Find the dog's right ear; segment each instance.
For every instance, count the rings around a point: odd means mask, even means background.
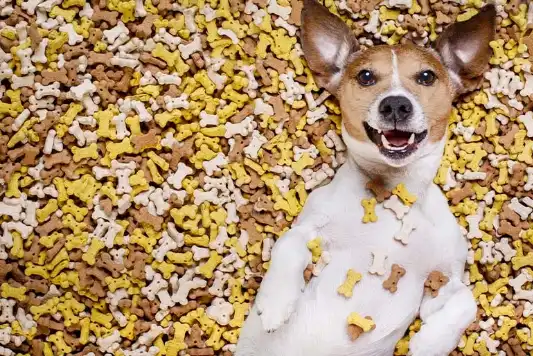
[[[301,39],[303,52],[307,62],[310,68],[313,72],[316,80],[319,85],[327,89],[331,94],[336,94],[342,75],[350,57],[360,48],[354,35],[347,26],[340,18],[329,12],[327,8],[316,2],[316,0],[305,0],[302,15]]]
[[[495,39],[496,31],[496,7],[492,4],[483,6],[479,13],[470,19],[462,22],[456,22],[445,29],[436,41],[435,46],[452,77],[455,86],[456,94],[462,94],[475,88],[482,82],[484,73],[488,68],[492,51],[490,47],[490,42]]]

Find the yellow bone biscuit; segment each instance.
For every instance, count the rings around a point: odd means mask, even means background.
[[[3,283],[0,287],[0,295],[4,298],[11,298],[15,299],[19,301],[25,301],[27,297],[26,296],[26,288],[22,286],[20,287],[14,287],[10,285],[7,283]]]
[[[358,282],[362,279],[362,275],[354,270],[350,268],[347,272],[346,278],[342,285],[337,289],[337,292],[347,298],[351,298],[353,294],[353,289]]]
[[[375,208],[377,204],[377,200],[375,198],[371,198],[369,199],[362,199],[361,204],[363,206],[364,210],[364,215],[362,219],[363,223],[376,222],[378,218],[375,212]]]
[[[351,312],[353,313],[350,313],[347,319],[348,325],[354,325],[360,327],[363,331],[364,332],[368,332],[374,329],[375,327],[375,323],[370,319],[365,318],[355,312]]]
[[[64,335],[62,331],[59,331],[54,334],[49,336],[48,336],[47,340],[53,343],[59,354],[60,355],[64,355],[69,353],[72,352],[72,348],[66,343],[64,339]]]
[[[409,193],[405,185],[406,184],[400,183],[392,190],[392,193],[398,196],[402,201],[405,205],[410,206],[416,202],[417,198],[414,194]]]
[[[318,237],[314,239],[307,242],[307,246],[310,251],[311,251],[312,257],[312,261],[316,263],[320,258],[322,254],[322,237]]]
[[[96,159],[99,157],[98,148],[95,142],[89,145],[89,146],[81,148],[75,147],[72,148],[73,158],[74,162],[78,162],[85,158]]]
[[[206,278],[210,278],[213,276],[213,272],[218,265],[222,260],[222,256],[220,256],[217,252],[213,251],[211,251],[209,257],[209,258],[203,265],[198,268],[198,273],[202,275]]]

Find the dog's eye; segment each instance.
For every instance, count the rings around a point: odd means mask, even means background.
[[[370,86],[375,84],[376,83],[376,79],[374,75],[374,73],[369,70],[362,70],[358,73],[357,78],[358,82],[363,86]]]
[[[419,73],[418,73],[416,78],[417,82],[418,83],[425,86],[430,86],[435,82],[437,78],[435,73],[430,70],[426,70]]]

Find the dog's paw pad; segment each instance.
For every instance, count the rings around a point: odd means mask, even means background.
[[[296,274],[292,275],[282,270],[277,270],[271,269],[263,281],[255,301],[257,314],[259,315],[263,326],[263,330],[271,332],[276,330],[289,320],[305,287],[305,282],[302,274]]]
[[[276,310],[270,310],[261,314],[261,318],[262,324],[264,329],[269,333],[273,332],[280,328],[283,324],[287,322],[294,309],[292,305],[282,309],[280,308]]]
[[[274,297],[267,298],[266,296],[257,302],[257,312],[261,319],[264,330],[268,332],[272,332],[276,330],[288,321],[295,308],[295,305],[301,293],[289,293],[285,292],[283,293],[279,293]],[[295,290],[299,292],[299,289]]]

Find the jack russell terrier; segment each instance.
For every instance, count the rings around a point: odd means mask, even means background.
[[[293,227],[277,241],[273,249],[271,263],[240,336],[235,356],[390,356],[411,323],[418,315],[422,321],[422,328],[410,341],[410,354],[414,356],[447,356],[457,345],[463,332],[476,317],[476,304],[471,291],[461,282],[467,255],[467,244],[442,192],[433,181],[441,159],[447,135],[447,126],[454,99],[479,85],[487,68],[491,53],[489,43],[495,38],[496,12],[494,5],[486,5],[470,20],[453,24],[444,30],[431,50],[412,45],[377,46],[360,52],[356,38],[342,20],[313,0],[305,0],[301,40],[306,60],[318,83],[338,98],[343,115],[342,136],[348,148],[349,158],[329,184],[313,191]],[[369,181],[381,181],[384,189],[391,191],[399,185],[417,198],[403,218],[399,219],[406,209],[395,212],[387,208],[403,203],[396,195],[375,206],[376,222],[363,223],[364,210],[362,200],[374,197],[367,185]],[[320,236],[323,248],[330,256],[329,264],[306,285],[303,273],[314,257],[307,245]],[[358,326],[361,333],[355,342],[349,335],[348,317],[356,312],[359,321],[369,317],[374,325]],[[427,293],[427,276],[435,273],[448,282],[435,293]],[[345,280],[349,269],[352,275],[351,298],[338,292]],[[395,288],[386,289],[384,283],[399,268],[403,270]]]

